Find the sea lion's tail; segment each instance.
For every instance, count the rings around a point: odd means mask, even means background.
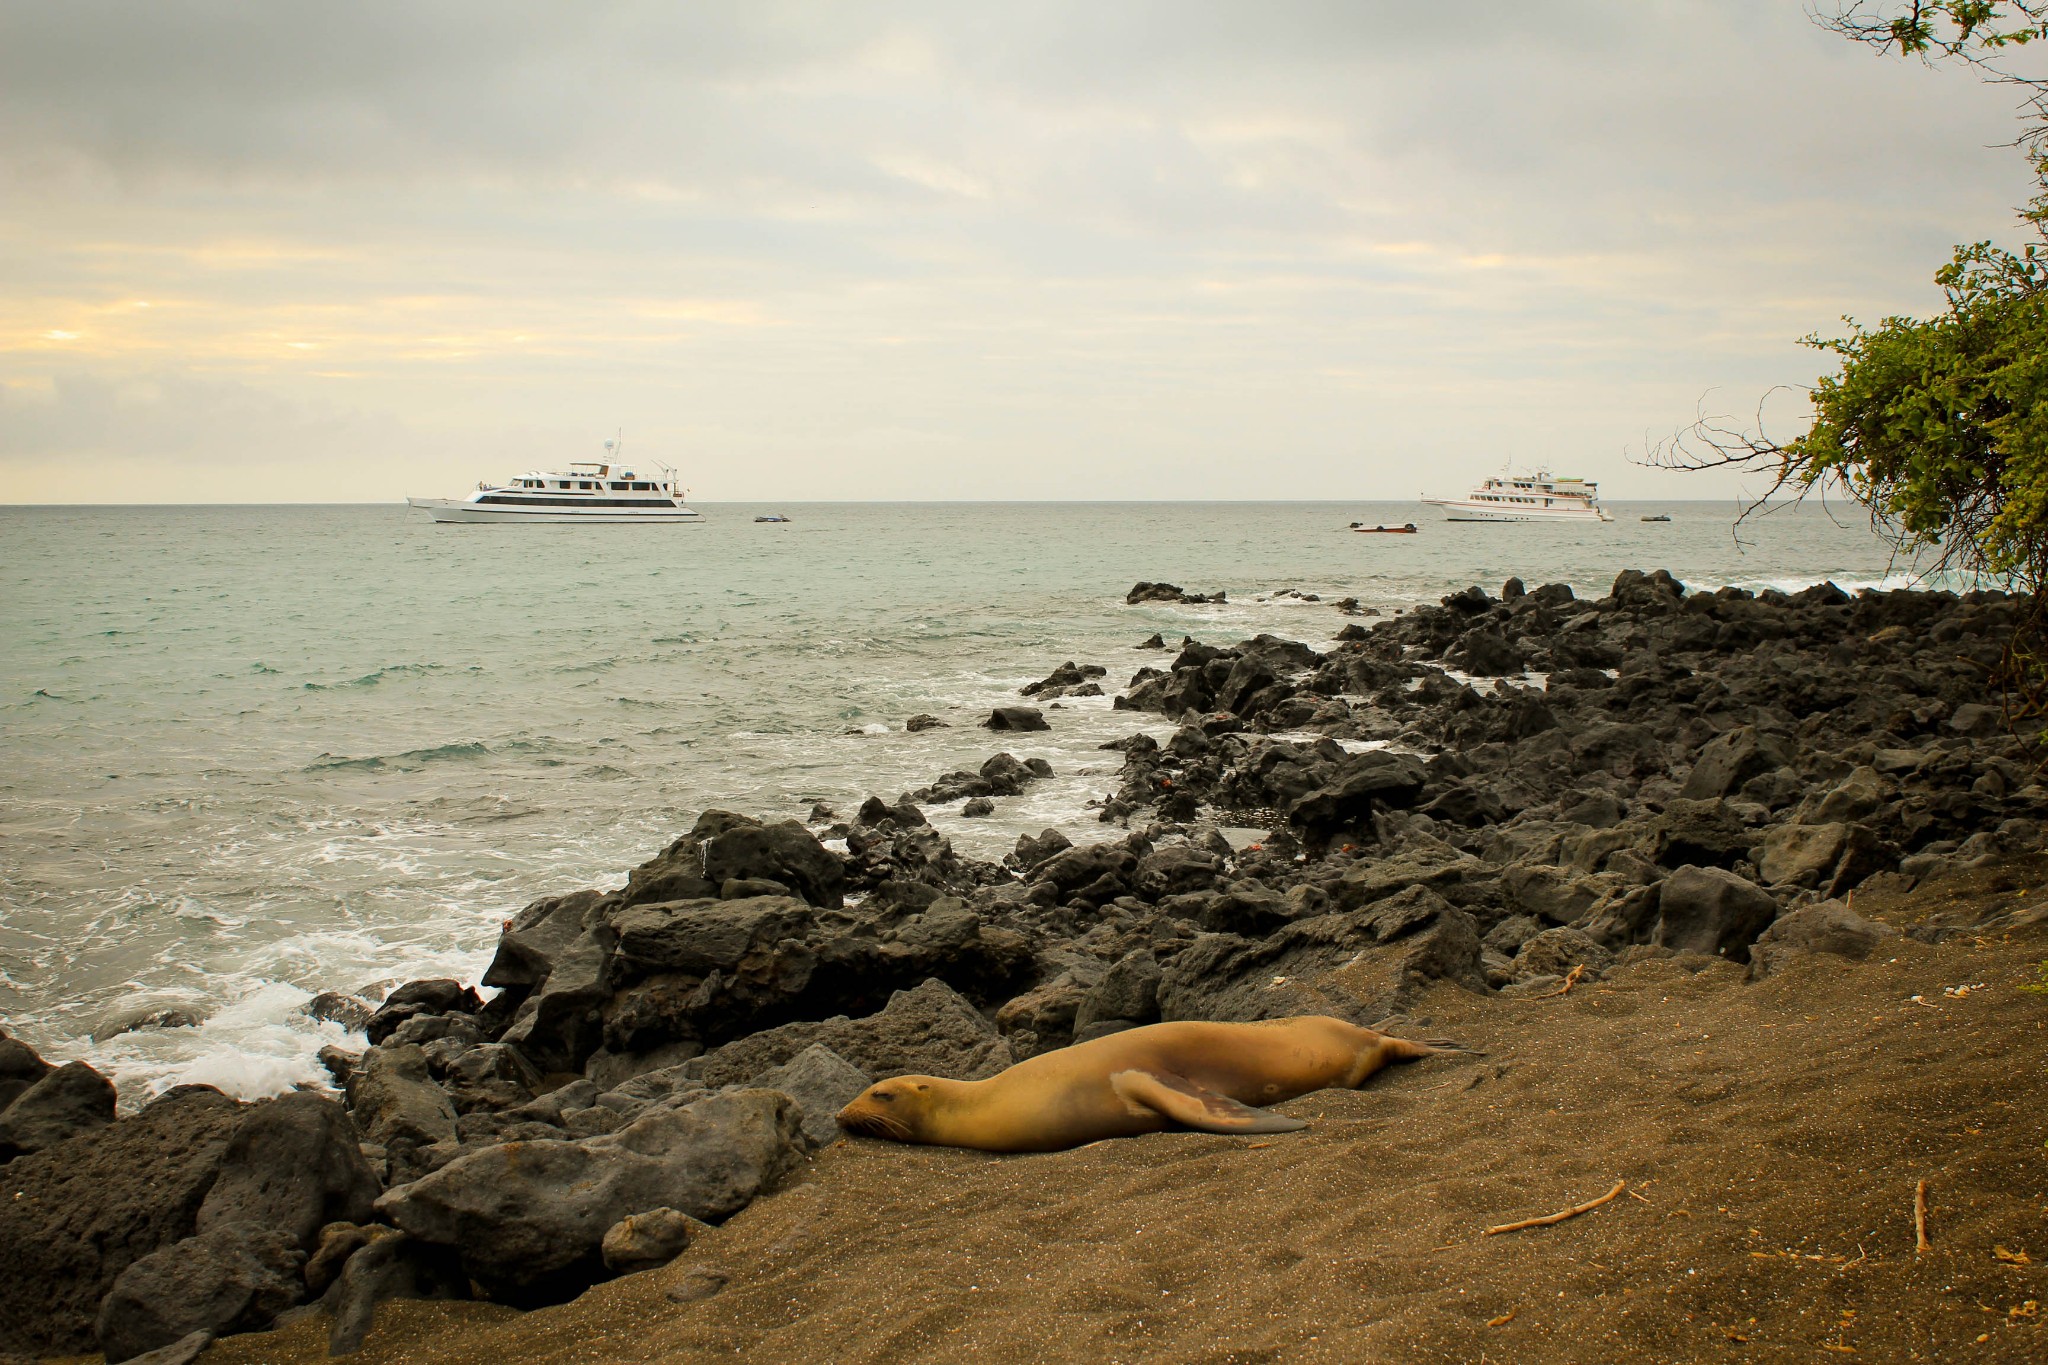
[[[1435,1039],[1424,1042],[1383,1035],[1386,1062],[1408,1062],[1441,1055],[1487,1056],[1483,1051],[1449,1039]]]
[[[1434,1039],[1419,1045],[1425,1049],[1424,1055],[1454,1055],[1487,1056],[1488,1052],[1452,1040],[1444,1039]]]

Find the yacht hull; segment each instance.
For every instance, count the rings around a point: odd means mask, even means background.
[[[472,524],[495,523],[575,524],[700,524],[704,519],[691,508],[653,506],[646,510],[607,508],[485,506],[466,500],[450,499],[407,498],[409,507],[429,512],[435,522]]]
[[[1440,507],[1449,522],[1569,522],[1596,523],[1611,520],[1603,511],[1585,507],[1520,507],[1510,508],[1449,500],[1426,500],[1432,505]]]

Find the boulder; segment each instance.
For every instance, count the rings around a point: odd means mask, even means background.
[[[927,825],[928,821],[918,806],[909,800],[900,800],[892,805],[873,795],[863,801],[856,814],[855,823],[863,826],[878,827],[887,822],[906,828]]]
[[[494,958],[482,977],[481,985],[492,988],[533,989],[547,981],[556,961],[584,931],[586,916],[601,898],[596,892],[587,891],[541,899],[521,910],[502,930]]]
[[[1208,932],[1261,938],[1302,917],[1302,908],[1296,903],[1254,881],[1244,880],[1223,891],[1208,893],[1192,893],[1168,898],[1160,904],[1163,911],[1174,918],[1186,919]]]
[[[1048,1043],[1056,1045],[1070,1039],[1076,1012],[1093,982],[1099,979],[1101,968],[1091,965],[1086,971],[1073,969],[1062,972],[1004,1003],[995,1013],[994,1022],[999,1032],[1012,1037],[1012,1050],[1022,1052],[1014,1038],[1024,1033],[1033,1050],[1044,1050]]]
[[[126,1365],[191,1365],[216,1338],[211,1330],[200,1329],[186,1335],[175,1342],[131,1358]]]
[[[407,1022],[417,1017],[445,1015],[454,1012],[473,1013],[483,1005],[475,991],[450,978],[410,982],[392,992],[366,1022],[365,1032],[372,1045],[381,1044]]]
[[[1055,829],[1046,829],[1038,836],[1020,835],[1013,855],[1020,866],[1027,871],[1034,869],[1052,857],[1073,847],[1072,842],[1061,832]]]
[[[759,1073],[747,1083],[750,1087],[779,1091],[796,1100],[801,1107],[801,1131],[810,1146],[823,1147],[840,1136],[834,1116],[872,1083],[875,1079],[823,1044],[813,1044],[785,1063]],[[613,1263],[608,1249],[606,1256],[607,1264]]]
[[[1525,941],[1543,931],[1543,924],[1531,915],[1512,915],[1497,924],[1482,937],[1482,949],[1511,958]]]
[[[457,1250],[465,1271],[496,1296],[518,1304],[557,1301],[576,1294],[603,1275],[602,1244],[607,1232],[630,1214],[668,1207],[707,1222],[721,1221],[776,1185],[799,1162],[804,1149],[797,1106],[786,1094],[750,1088],[714,1095],[681,1108],[656,1110],[612,1134],[569,1142],[513,1142],[472,1152],[378,1200],[379,1213],[414,1239]]]
[[[1115,842],[1072,847],[1049,858],[1033,869],[1033,880],[1051,885],[1062,899],[1086,894],[1099,905],[1129,891],[1140,860],[1125,842]]]
[[[120,1274],[102,1302],[95,1320],[95,1335],[109,1365],[173,1344],[197,1330],[219,1334],[268,1328],[279,1313],[300,1301],[304,1294],[303,1267],[307,1256],[287,1230],[229,1221],[136,1260]]]
[[[383,1186],[360,1152],[357,1132],[347,1113],[333,1100],[311,1093],[294,1093],[253,1104],[244,1110],[223,1155],[220,1171],[198,1212],[195,1226],[200,1235],[230,1223],[247,1223],[286,1233],[301,1251],[312,1250],[319,1230],[328,1223],[366,1221]]]
[[[1152,901],[1213,887],[1222,869],[1222,860],[1213,853],[1185,843],[1159,849],[1140,859],[1135,867],[1134,888],[1139,896]]]
[[[1378,859],[1361,859],[1345,870],[1332,895],[1339,907],[1346,909],[1360,908],[1414,886],[1431,888],[1455,904],[1470,905],[1472,897],[1490,889],[1499,877],[1497,869],[1451,845],[1433,840],[1412,840],[1392,856]]]
[[[13,1100],[54,1069],[51,1064],[45,1061],[28,1045],[8,1035],[4,1029],[0,1029],[0,1111],[4,1111]]]
[[[1855,822],[1871,818],[1883,808],[1886,798],[1885,780],[1873,766],[1864,765],[1856,768],[1837,785],[1802,807],[1799,819],[1807,823]]]
[[[1045,678],[1020,689],[1021,695],[1055,697],[1068,693],[1106,675],[1106,669],[1098,665],[1082,666],[1068,660]]]
[[[376,1304],[396,1298],[468,1298],[469,1286],[456,1256],[448,1249],[422,1243],[392,1228],[379,1226],[366,1229],[367,1237],[347,1259],[324,1302],[331,1315],[328,1337],[328,1356],[348,1355],[360,1348],[373,1323]]]
[[[0,1351],[39,1357],[81,1355],[93,1349],[93,1315],[116,1277],[135,1261],[194,1234],[198,1211],[213,1183],[243,1106],[208,1087],[181,1087],[152,1102],[132,1117],[87,1132],[68,1142],[15,1160],[6,1167],[6,1198],[0,1198],[0,1248],[5,1248],[6,1274],[0,1274]]]
[[[1784,766],[1790,759],[1789,747],[1782,739],[1748,726],[1741,726],[1718,737],[1702,749],[1679,795],[1685,800],[1711,800],[1731,796],[1751,779]]]
[[[546,1072],[577,1071],[603,1043],[602,1005],[605,999],[606,937],[589,928],[553,955],[545,981],[521,1006],[500,1041],[517,1047],[537,1069]]]
[[[1196,594],[1192,599],[1178,585],[1162,582],[1139,581],[1126,595],[1126,604],[1134,605],[1149,602],[1178,603],[1191,600],[1200,602],[1206,600]]]
[[[1815,825],[1784,825],[1773,828],[1765,835],[1759,869],[1765,883],[1773,886],[1788,885],[1811,888],[1830,875],[1847,846],[1849,825],[1840,821]]]
[[[993,709],[988,719],[982,723],[985,728],[1000,731],[1043,731],[1051,728],[1039,708],[1018,706],[1002,706]]]
[[[1077,1039],[1092,1027],[1107,1021],[1121,1021],[1133,1024],[1151,1023],[1159,1018],[1158,990],[1162,972],[1151,949],[1137,949],[1120,958],[1083,997],[1074,1013],[1073,1028]]]
[[[394,1230],[375,1224],[342,1221],[327,1225],[319,1230],[314,1248],[306,1263],[303,1275],[309,1296],[318,1299],[336,1282],[350,1258],[365,1245],[382,1235],[396,1235]]]
[[[616,939],[602,1010],[606,1045],[612,1053],[635,1053],[677,1040],[711,1046],[789,1021],[872,1010],[893,990],[936,976],[986,1001],[1005,999],[1033,966],[1024,940],[1013,931],[987,926],[957,898],[941,897],[883,927],[841,916],[824,918],[792,898],[636,906],[609,919]]]
[[[1673,800],[1648,823],[1647,831],[1633,821],[1586,837],[1584,845],[1629,846],[1645,854],[1659,867],[1674,868],[1689,864],[1730,869],[1745,864],[1758,837],[1732,803],[1719,800],[1694,801],[1681,798]]]
[[[1971,702],[1958,706],[1948,719],[1948,728],[1956,734],[1976,738],[1989,738],[1998,734],[2005,728],[2005,716],[2000,708],[1984,703]]]
[[[1578,930],[1568,927],[1558,927],[1535,934],[1523,942],[1514,960],[1513,975],[1519,981],[1542,975],[1565,976],[1575,967],[1583,965],[1588,971],[1597,974],[1612,963],[1612,954],[1606,948]]]
[[[1394,943],[1381,945],[1370,911],[1326,915],[1298,921],[1258,942],[1227,934],[1201,935],[1164,967],[1158,991],[1162,1019],[1254,1020],[1321,1012],[1367,1024],[1405,1008],[1434,980],[1449,980],[1477,991],[1484,988],[1476,920],[1452,907]]]
[[[23,1155],[40,1151],[114,1122],[116,1098],[113,1085],[84,1062],[72,1062],[49,1071],[21,1092],[0,1114],[0,1162],[9,1162]]]
[[[1602,722],[1589,725],[1571,737],[1569,744],[1574,772],[1582,774],[1605,773],[1626,778],[1650,776],[1662,771],[1665,761],[1663,745],[1648,726],[1630,722]]]
[[[1442,897],[1424,886],[1411,886],[1391,896],[1377,901],[1361,913],[1358,923],[1369,931],[1376,942],[1385,943],[1392,942],[1428,925],[1453,908]]]
[[[632,870],[626,887],[601,899],[609,909],[642,903],[704,898],[717,895],[717,886],[705,877],[702,858],[703,842],[737,825],[759,823],[729,811],[711,810],[702,812],[689,831],[672,841],[660,854]]]
[[[1503,870],[1502,881],[1516,909],[1554,924],[1568,924],[1578,919],[1612,890],[1616,879],[1610,874],[1579,876],[1562,867],[1538,864],[1514,864]]]
[[[1751,947],[1751,979],[1761,979],[1775,973],[1800,954],[1825,953],[1859,961],[1867,959],[1897,931],[1859,915],[1839,901],[1828,901],[1787,913],[1770,925]]]
[[[688,1248],[696,1237],[710,1230],[710,1225],[677,1210],[664,1207],[630,1215],[608,1229],[601,1242],[601,1254],[605,1266],[616,1274],[629,1274],[666,1265]]]
[[[467,1048],[447,1063],[442,1080],[458,1115],[513,1108],[532,1099],[542,1084],[542,1076],[515,1047],[505,1044],[486,1043]]]
[[[907,732],[914,733],[939,728],[949,728],[948,723],[931,714],[921,713],[908,718],[904,727]]]
[[[1427,781],[1427,772],[1415,758],[1376,750],[1348,756],[1331,781],[1294,801],[1288,808],[1288,821],[1309,831],[1326,833],[1361,822],[1377,808],[1404,808],[1414,805]]]
[[[1659,898],[1659,918],[1653,942],[1676,951],[1726,956],[1738,961],[1747,961],[1749,947],[1778,914],[1778,902],[1761,888],[1724,869],[1686,865],[1664,880]]]
[[[786,1024],[727,1044],[683,1065],[682,1072],[707,1087],[735,1084],[789,1061],[814,1044],[822,1044],[874,1078],[906,1074],[926,1074],[958,1079],[982,1079],[1007,1067],[1016,1060],[1001,1035],[973,1004],[938,979],[892,994],[885,1009],[863,1018],[836,1017],[822,1021]]]
[[[358,997],[337,991],[323,991],[314,996],[299,1010],[304,1016],[318,1021],[331,1022],[350,1032],[362,1032],[374,1011],[374,1006]]]
[[[91,1029],[90,1037],[94,1043],[102,1043],[127,1033],[149,1030],[198,1027],[203,1021],[203,1015],[195,1010],[176,1006],[154,1005],[141,1005],[110,1012]]]
[[[1476,676],[1498,677],[1523,672],[1524,661],[1520,653],[1497,626],[1479,626],[1461,636],[1446,658],[1466,672]]]
[[[423,1149],[456,1137],[456,1111],[450,1097],[429,1078],[425,1053],[416,1045],[370,1048],[350,1078],[347,1094],[348,1106],[365,1140],[385,1150],[395,1182],[411,1178],[424,1168]]]
[[[715,885],[734,878],[772,880],[790,888],[811,905],[832,910],[842,907],[845,884],[845,862],[829,851],[799,821],[789,820],[770,825],[753,823],[739,824],[707,840],[702,847],[703,876]]]

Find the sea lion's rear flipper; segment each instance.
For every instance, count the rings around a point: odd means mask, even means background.
[[[1125,1070],[1110,1076],[1111,1085],[1125,1101],[1147,1108],[1184,1127],[1213,1133],[1244,1134],[1291,1132],[1308,1127],[1306,1121],[1250,1106],[1198,1085],[1177,1073],[1149,1070]]]

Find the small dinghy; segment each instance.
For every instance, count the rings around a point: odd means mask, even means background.
[[[768,514],[764,515],[757,515],[753,520],[757,523],[788,523],[793,519],[788,516],[781,514]]]
[[[1388,526],[1383,524],[1367,525],[1361,522],[1350,523],[1350,530],[1360,533],[1395,534],[1418,534],[1418,527],[1412,522],[1397,526]]]

